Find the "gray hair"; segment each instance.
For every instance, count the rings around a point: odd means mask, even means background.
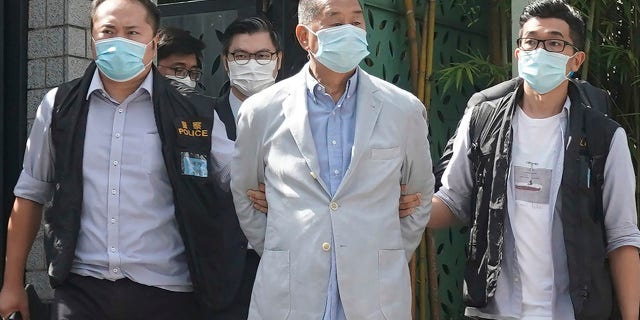
[[[325,4],[326,4],[326,0],[300,0],[298,7],[298,23],[304,25],[310,25],[313,20],[317,18],[322,11]]]

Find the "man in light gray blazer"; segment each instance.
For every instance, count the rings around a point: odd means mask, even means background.
[[[358,0],[300,0],[296,35],[302,47],[309,52],[310,60],[300,73],[252,96],[241,107],[237,130],[236,151],[232,165],[232,189],[239,221],[249,241],[262,258],[253,290],[249,319],[381,319],[410,320],[411,293],[408,261],[419,242],[429,217],[434,181],[427,137],[426,113],[423,105],[411,94],[366,73],[356,66],[368,54],[364,16]],[[411,216],[398,217],[398,200],[401,194],[400,184],[406,184],[408,193],[421,193],[424,199]],[[246,195],[248,189],[257,189],[260,182],[265,182],[269,211],[268,216],[256,210]]]

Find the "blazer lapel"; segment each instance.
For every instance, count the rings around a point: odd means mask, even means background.
[[[349,178],[359,162],[369,149],[369,142],[379,115],[383,106],[380,100],[376,94],[378,90],[370,80],[371,76],[359,68],[358,85],[356,99],[356,119],[353,149],[350,163],[347,171],[336,193],[338,194]]]
[[[317,154],[308,118],[306,87],[306,81],[304,72],[300,72],[295,77],[299,78],[293,82],[302,84],[292,89],[289,96],[283,102],[283,110],[285,117],[285,125],[289,128],[301,154],[305,160],[310,170],[309,174],[320,184],[327,194],[330,194],[329,189],[321,178]]]

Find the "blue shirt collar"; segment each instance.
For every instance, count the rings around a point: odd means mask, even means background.
[[[310,72],[308,64],[304,66],[305,71],[305,78],[308,96],[316,101],[319,97],[320,94],[325,94],[325,89],[323,85],[317,81]],[[359,68],[357,67],[353,75],[349,79],[346,84],[345,98],[348,99],[355,95],[357,90],[359,73]]]

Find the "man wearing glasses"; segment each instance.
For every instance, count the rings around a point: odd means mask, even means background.
[[[584,52],[584,23],[578,11],[560,0],[539,0],[528,4],[520,18],[520,34],[515,51],[520,79],[508,92],[477,103],[471,102],[457,129],[457,135],[452,145],[452,155],[441,179],[442,187],[434,196],[430,227],[438,228],[461,222],[471,226],[464,283],[465,315],[478,319],[615,319],[618,312],[626,319],[637,319],[640,306],[640,232],[637,226],[634,173],[625,131],[615,122],[590,106],[593,102],[568,76],[578,71],[586,56]]]
[[[222,58],[225,69],[228,73],[230,82],[229,90],[215,101],[215,110],[225,125],[229,139],[236,140],[236,121],[240,104],[249,96],[274,84],[282,60],[282,56],[275,32],[270,22],[260,17],[250,17],[233,21],[224,32],[222,40],[223,51]],[[241,229],[236,215],[233,211],[231,215],[223,215],[225,228],[224,285],[224,294],[219,296],[219,309],[212,314],[216,320],[225,320],[246,319],[248,315],[251,292],[260,260],[259,256],[252,248],[247,246],[247,239]],[[257,194],[263,195],[259,190],[253,190]],[[184,64],[185,68],[196,64]],[[190,69],[192,77],[193,71],[199,69]],[[267,212],[265,203],[263,212]]]
[[[222,44],[223,48],[222,55],[223,64],[230,81],[229,89],[219,98],[216,109],[226,126],[229,139],[236,140],[236,124],[239,110],[242,103],[246,98],[274,84],[282,61],[282,55],[275,31],[269,21],[260,17],[249,17],[236,20],[227,27],[223,35]]]
[[[205,47],[204,42],[191,36],[189,31],[171,27],[161,28],[158,32],[158,60],[157,67],[161,74],[170,79],[179,82],[191,89],[195,89],[198,82],[201,78],[202,74],[202,51]]]

